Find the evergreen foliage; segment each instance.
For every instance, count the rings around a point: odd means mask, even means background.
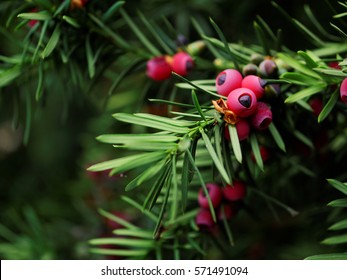
[[[346,199],[340,193],[347,194],[345,164],[347,153],[346,127],[347,119],[347,90],[340,84],[347,78],[346,3],[324,2],[324,9],[304,5],[295,17],[279,2],[259,1],[282,19],[282,26],[276,29],[276,20],[267,19],[260,12],[249,26],[239,32],[228,29],[224,7],[228,1],[150,1],[136,5],[130,1],[34,0],[30,1],[3,1],[0,5],[0,38],[3,43],[0,48],[0,157],[2,202],[0,256],[9,259],[99,258],[170,259],[346,259]],[[244,77],[253,75],[254,79],[238,84],[225,69],[237,70]],[[222,193],[217,206],[207,184],[216,184]],[[198,196],[206,198],[208,207],[199,206]],[[326,228],[341,234],[326,237]],[[240,184],[246,188],[235,196],[236,186]],[[230,84],[233,88],[224,93],[220,88]],[[248,1],[243,1],[245,11],[251,11]],[[241,96],[231,98],[230,92]],[[326,20],[328,9],[331,16]]]

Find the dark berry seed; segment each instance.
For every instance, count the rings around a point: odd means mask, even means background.
[[[250,108],[251,104],[251,97],[248,95],[244,95],[240,96],[238,100],[239,100],[240,104],[241,104],[245,107],[248,108]]]
[[[187,72],[191,71],[193,69],[194,65],[192,61],[187,61],[186,64],[186,68]]]
[[[224,84],[224,83],[226,79],[226,74],[224,73],[222,74],[218,77],[218,79],[217,84],[220,85]]]

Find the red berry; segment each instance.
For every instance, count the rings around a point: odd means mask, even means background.
[[[328,65],[329,67],[334,68],[340,70],[341,70],[341,66],[338,65],[340,64],[336,61],[331,61],[333,62],[329,62]]]
[[[248,121],[247,121],[244,119],[239,119],[239,120],[235,125],[236,127],[239,140],[240,141],[242,141],[248,138],[250,131],[250,127]],[[224,137],[228,140],[230,140],[230,136],[228,126],[226,126],[225,129],[224,133]]]
[[[227,107],[232,111],[238,116],[241,117],[245,117],[249,116],[254,113],[257,107],[257,100],[256,96],[253,92],[252,90],[245,88],[239,88],[234,90],[228,95],[227,100]]]
[[[167,61],[165,56],[158,56],[160,57],[155,57],[151,59],[147,62],[147,69],[146,73],[148,77],[156,81],[161,81],[169,78],[171,75],[172,70],[170,65]]]
[[[188,54],[184,52],[179,52],[173,56],[172,66],[172,70],[178,74],[182,76],[186,76],[193,68],[194,67],[194,63],[192,57]]]
[[[229,220],[234,217],[237,213],[237,208],[232,204],[223,204],[218,208],[217,215],[218,220],[223,220],[223,216],[224,217],[228,220]]]
[[[265,81],[259,77],[254,75],[247,75],[242,81],[242,87],[245,88],[251,89],[253,91],[257,98],[258,99],[262,98],[264,91]]]
[[[313,115],[317,117],[318,117],[321,112],[323,108],[323,103],[321,99],[319,98],[314,98],[309,101],[309,104],[313,111]]]
[[[40,21],[36,20],[30,20],[28,23],[28,27],[32,28]]]
[[[200,230],[205,230],[209,231],[210,230],[215,226],[215,222],[214,222],[211,214],[209,210],[202,208],[201,208],[198,213],[195,219],[195,221]]]
[[[265,130],[271,124],[272,120],[272,112],[268,105],[262,102],[258,102],[258,105],[256,110],[254,114],[251,118],[251,125],[258,130]]]
[[[233,181],[233,185],[228,185],[224,188],[222,190],[223,196],[226,200],[233,201],[237,201],[243,199],[246,195],[246,187],[244,183],[240,181]]]
[[[260,148],[260,152],[263,162],[266,162],[270,157],[270,153],[268,149],[266,147],[262,146]]]
[[[263,146],[260,146],[260,154],[263,161],[264,162],[265,162],[269,159],[270,155],[269,151],[268,150],[268,149]],[[255,157],[253,152],[252,151],[251,158],[254,163],[255,161]]]
[[[28,27],[32,28],[40,21],[36,20],[29,20],[28,25],[27,23]],[[37,8],[34,8],[30,10],[31,13],[35,13],[39,11]]]
[[[216,208],[220,204],[222,197],[222,193],[221,189],[218,185],[210,183],[211,184],[206,184],[206,187],[208,191],[213,207]],[[199,205],[203,208],[209,208],[208,200],[206,196],[205,195],[204,190],[201,188],[199,191],[198,195],[198,199]]]
[[[219,94],[224,96],[228,96],[230,92],[236,89],[241,87],[242,77],[241,73],[239,71],[232,69],[227,69],[218,74],[215,84],[216,84],[216,89]]]
[[[340,88],[340,97],[343,103],[344,102],[347,106],[347,78],[345,78],[342,82]]]

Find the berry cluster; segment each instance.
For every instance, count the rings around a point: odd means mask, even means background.
[[[229,220],[237,214],[239,203],[246,195],[246,187],[244,183],[240,181],[234,181],[232,185],[228,185],[225,187],[221,187],[216,184],[212,183],[206,184],[206,188],[212,203],[213,208],[216,210],[216,215],[217,221],[222,221],[225,217],[225,219]],[[204,192],[205,191],[201,188],[198,194],[198,202],[200,206],[200,210],[197,215],[195,221],[200,230],[205,230],[209,231],[213,229],[216,224],[214,221],[211,213],[209,207],[208,199]]]
[[[263,130],[267,128],[272,121],[272,113],[270,108],[266,103],[258,101],[264,96],[264,88],[266,84],[265,80],[255,75],[248,75],[243,78],[242,74],[238,71],[234,69],[226,69],[218,74],[216,81],[216,89],[219,94],[227,97],[226,105],[226,109],[230,111],[235,116],[230,123],[236,125],[240,141],[247,138],[250,130],[250,125],[257,130]]]
[[[170,78],[172,71],[182,76],[186,76],[194,67],[194,62],[192,58],[188,53],[182,51],[177,53],[173,57],[166,55],[155,57],[151,59],[147,62],[147,68],[146,72],[147,76],[153,80],[158,81],[162,81]]]

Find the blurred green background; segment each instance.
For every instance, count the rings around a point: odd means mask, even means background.
[[[125,214],[134,219],[141,217],[131,209],[127,209],[118,198],[123,192],[122,178],[109,178],[104,174],[99,175],[88,173],[85,169],[90,165],[115,156],[115,151],[108,145],[98,143],[95,139],[97,135],[115,132],[129,133],[132,128],[115,122],[111,115],[116,112],[131,112],[149,110],[148,104],[140,94],[144,84],[144,73],[138,73],[123,81],[116,94],[110,99],[107,108],[102,107],[106,94],[114,75],[117,75],[117,66],[88,93],[80,88],[64,83],[64,68],[51,70],[46,77],[47,85],[46,96],[32,114],[30,136],[27,145],[23,145],[23,128],[26,118],[24,108],[20,108],[20,124],[14,131],[12,123],[14,102],[11,95],[33,91],[36,85],[29,82],[22,86],[7,87],[0,92],[0,209],[0,259],[93,259],[101,257],[88,254],[88,239],[108,235],[110,231],[106,221],[97,214],[98,207]],[[275,30],[279,27],[283,29],[283,40],[290,49],[297,50],[312,47],[274,8],[269,1],[264,0],[256,1],[204,0],[182,1],[148,0],[146,1],[127,1],[125,8],[129,14],[135,14],[135,10],[140,10],[149,18],[158,18],[163,15],[169,19],[179,34],[183,34],[191,41],[199,39],[191,24],[191,17],[197,19],[208,35],[214,35],[209,22],[209,17],[213,18],[223,30],[229,41],[251,44],[257,42],[253,29],[253,21],[258,14]],[[234,258],[286,259],[301,258],[325,250],[319,243],[328,224],[320,218],[329,216],[324,207],[328,201],[322,194],[322,189],[316,194],[310,190],[305,194],[305,186],[317,182],[317,186],[321,186],[324,178],[322,174],[313,180],[299,180],[301,184],[298,197],[290,198],[293,207],[305,205],[305,195],[311,196],[305,212],[297,218],[277,223],[271,215],[262,217],[262,223],[245,220],[235,232],[240,241],[232,254]],[[323,26],[329,26],[332,13],[327,13],[327,1],[292,1],[278,0],[277,2],[290,14],[304,23],[307,22],[303,7],[305,3],[309,4]],[[0,46],[0,55],[12,55],[18,51],[17,45],[6,36],[4,20],[1,19]],[[20,41],[25,35],[25,30],[9,30]],[[276,181],[278,174],[274,173],[266,179]],[[211,252],[210,258],[218,257],[218,253]],[[4,18],[6,10],[0,11],[0,17]]]

